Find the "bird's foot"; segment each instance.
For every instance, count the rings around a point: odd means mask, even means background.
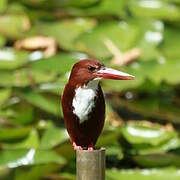
[[[93,151],[95,149],[92,147],[88,147],[88,151]]]
[[[74,143],[73,141],[73,146],[74,150],[82,150],[84,149],[80,146],[76,145],[75,141]]]
[[[91,143],[88,147],[88,151],[93,151],[94,149],[94,145],[92,144]]]

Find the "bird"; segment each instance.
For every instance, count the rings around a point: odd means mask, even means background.
[[[101,133],[104,125],[105,117],[105,101],[102,89],[101,90],[100,79],[127,80],[133,80],[135,77],[129,74],[110,68],[106,67],[104,64],[97,60],[91,59],[84,59],[80,60],[73,65],[69,78],[68,82],[65,86],[62,97],[62,107],[64,118],[65,125],[69,134],[71,143],[72,143],[74,150],[89,150],[91,151],[95,149],[95,145],[97,140]]]

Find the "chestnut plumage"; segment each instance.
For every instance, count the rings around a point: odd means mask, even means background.
[[[109,68],[105,67],[102,63],[96,60],[92,60],[86,59],[87,60],[82,60],[76,63],[72,68],[69,80],[65,87],[62,98],[62,104],[64,117],[64,121],[72,143],[75,149],[86,149],[93,150],[93,149],[102,130],[104,125],[105,115],[105,102],[102,90],[100,85],[99,80],[103,78],[105,79],[128,80],[134,79],[134,76]]]

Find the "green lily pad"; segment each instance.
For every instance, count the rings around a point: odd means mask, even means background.
[[[124,1],[108,0],[103,0],[97,4],[93,6],[90,6],[85,9],[75,8],[71,8],[70,11],[67,7],[67,13],[76,16],[116,16],[120,17],[125,15],[126,14],[125,9],[125,5],[128,3]]]
[[[19,2],[15,1],[14,2],[8,3],[8,6],[6,12],[8,14],[23,14],[27,13],[27,10],[25,6],[18,1]]]
[[[90,6],[94,4],[98,3],[99,0],[67,0],[65,1],[53,0],[49,5],[48,0],[35,0],[37,1],[31,0],[20,0],[27,5],[34,7],[38,7],[42,9],[43,8],[48,9],[52,9],[56,8],[74,6],[75,7],[85,7]]]
[[[56,82],[42,83],[39,85],[38,90],[40,92],[47,92],[52,93],[58,95],[62,94],[63,90],[64,90],[65,84],[67,81],[67,77],[65,82],[61,80],[60,81],[59,83],[58,80]]]
[[[166,142],[163,143],[157,146],[152,147],[148,146],[144,146],[141,144],[133,146],[133,148],[131,152],[135,154],[135,153],[141,155],[156,154],[162,154],[169,151],[180,147],[180,139],[177,137],[173,137],[175,138],[172,138]]]
[[[71,143],[70,140],[67,141],[64,143],[59,145],[61,146],[56,147],[56,152],[57,152],[61,155],[68,160],[76,159],[75,158],[75,156],[76,152],[75,152]]]
[[[159,58],[161,55],[160,51],[159,51],[158,47],[162,42],[164,38],[164,33],[163,35],[164,29],[164,25],[163,21],[158,20],[146,19],[136,18],[131,20],[130,21],[130,22],[136,25],[138,25],[140,33],[136,44],[136,47],[141,49],[142,54],[140,55],[141,60],[150,60]]]
[[[126,125],[122,128],[122,134],[127,141],[131,144],[149,144],[152,146],[156,146],[160,144],[165,141],[169,140],[174,137],[177,136],[176,132],[171,130],[172,131],[169,131],[157,125],[151,126],[144,125],[142,124],[131,123]]]
[[[13,15],[7,14],[5,15],[1,15],[0,18],[0,33],[4,36],[10,39],[16,40],[16,39],[20,38],[25,37],[26,32],[29,31],[30,27],[30,23],[29,18],[25,15]]]
[[[56,153],[50,150],[36,150],[32,148],[33,149],[25,150],[21,149],[15,150],[1,150],[0,165],[0,167],[4,167],[3,166],[11,168],[15,168],[20,166],[24,166],[36,164],[42,164],[53,163],[57,163],[62,165],[66,163],[65,159]]]
[[[15,112],[11,110],[7,109],[8,110],[1,110],[0,113],[0,117],[6,119],[7,123],[8,122],[8,118],[14,117]]]
[[[24,177],[26,177],[26,180],[37,180],[45,178],[50,174],[57,172],[63,165],[63,163],[60,167],[60,164],[50,163],[46,163],[48,164],[42,164],[33,166],[29,168],[28,167],[28,172],[26,169],[22,168],[16,168],[15,179],[18,180],[24,180]]]
[[[122,160],[123,158],[123,151],[121,146],[117,145],[113,145],[111,146],[106,149],[106,155],[109,156],[116,156],[118,160]]]
[[[45,23],[41,23],[36,26],[36,28],[39,34],[53,37],[55,38],[59,46],[64,49],[69,50],[74,50],[74,40],[81,34],[88,31],[92,30],[92,28],[96,25],[96,21],[94,19],[82,18],[76,18],[74,19],[69,19],[57,22]]]
[[[57,176],[61,179],[71,180],[75,180],[76,179],[76,175],[75,174],[67,173],[59,173],[61,174]]]
[[[33,70],[37,70],[37,71],[41,70],[42,71],[55,72],[59,74],[64,74],[71,71],[71,69],[74,63],[76,63],[79,59],[86,58],[87,58],[87,55],[79,53],[63,53],[59,54],[50,58],[44,59],[39,60],[32,63],[31,66]]]
[[[179,118],[180,114],[179,108],[178,105],[173,105],[172,102],[172,98],[166,97],[166,99],[163,98],[165,97],[160,98],[156,96],[157,97],[148,97],[137,100],[132,98],[130,101],[122,99],[119,100],[116,105],[119,106],[126,108],[131,111],[134,112],[141,114],[145,116],[157,118],[162,119],[164,122],[168,120],[169,121],[175,124],[179,124],[180,122]],[[130,92],[129,92],[130,94],[132,93]],[[132,95],[133,97],[133,94]]]
[[[7,144],[7,143],[2,145],[3,147],[3,149],[9,149],[7,150],[14,149],[28,149],[33,148],[37,149],[39,145],[39,139],[37,131],[34,128],[29,134],[27,138],[26,139],[21,141],[22,142]]]
[[[41,109],[48,112],[53,114],[57,116],[61,115],[62,113],[61,107],[60,105],[60,101],[54,98],[53,100],[51,97],[48,97],[34,91],[23,91],[25,92],[21,92],[20,95],[23,98],[28,102]]]
[[[56,75],[54,72],[48,72],[37,70],[39,71],[32,69],[29,70],[29,69],[23,68],[25,69],[21,69],[14,71],[4,71],[6,70],[0,71],[0,84],[1,86],[14,87],[12,86],[19,87],[23,87],[32,85],[41,83],[51,81],[55,79]]]
[[[139,155],[133,157],[133,158],[136,163],[142,167],[150,167],[148,168],[154,167],[172,166],[174,166],[172,165],[179,167],[180,167],[180,156],[172,153],[168,153],[164,154],[155,154]]]
[[[121,131],[117,128],[118,129],[113,128],[108,130],[107,130],[103,132],[103,133],[99,138],[97,143],[97,147],[101,147],[108,146],[108,145],[113,143],[117,141],[120,135]]]
[[[13,116],[12,119],[13,117],[13,122],[17,124],[26,125],[27,125],[33,122],[35,117],[34,118],[35,112],[34,112],[35,110],[30,104],[22,102],[24,103],[21,103],[21,102],[18,104],[13,105],[15,106],[11,106],[8,108],[12,110],[10,111],[14,112]],[[26,107],[26,109],[24,112],[24,107]]]
[[[160,83],[164,81],[173,85],[178,84],[180,83],[180,76],[177,76],[175,72],[179,72],[180,70],[180,60],[178,59],[167,59],[163,58],[158,60],[141,61],[135,62],[128,66],[120,69],[125,72],[126,72],[135,76],[135,80],[131,81],[119,81],[119,82],[112,80],[107,80],[103,81],[103,85],[104,85],[106,89],[116,91],[125,90],[133,88],[136,88],[142,84],[148,79],[155,83]]]
[[[6,10],[7,6],[7,0],[1,0],[0,3],[0,13],[2,13]]]
[[[3,102],[7,102],[5,101],[10,97],[11,93],[11,89],[0,89],[0,107],[5,103]]]
[[[138,28],[135,26],[122,21],[113,21],[109,22],[103,23],[99,25],[91,31],[82,35],[75,41],[77,50],[81,51],[86,52],[91,55],[96,57],[97,58],[107,58],[112,56],[112,54],[107,48],[104,41],[108,40],[112,41],[113,44],[122,51],[124,51],[132,47],[134,44],[138,34]]]
[[[3,47],[4,46],[6,42],[6,38],[5,37],[0,35],[0,47]]]
[[[6,127],[0,128],[0,141],[8,141],[17,139],[26,137],[30,132],[32,128],[33,127],[31,127],[25,126],[27,127],[15,128],[4,128]]]
[[[168,179],[174,180],[178,180],[180,177],[180,172],[178,169],[172,168],[164,168],[160,169],[130,169],[124,170],[126,169],[120,170],[117,169],[107,170],[106,173],[108,180],[135,180],[133,179],[142,180],[170,180]]]
[[[4,48],[6,49],[0,49],[0,69],[15,69],[26,64],[28,62],[29,58],[28,55],[29,57],[28,53],[21,51],[16,51],[12,49],[8,48]]]
[[[179,28],[173,27],[169,26],[171,27],[166,27],[165,29],[164,36],[164,40],[161,46],[161,49],[163,53],[164,53],[166,57],[171,58],[179,58],[180,56],[179,47],[180,49],[180,43]]]
[[[95,5],[95,4],[99,3],[100,0],[71,0],[67,1],[66,7],[67,6],[82,7],[86,7]]]
[[[66,130],[67,129],[55,127],[55,125],[51,124],[50,124],[48,128],[45,131],[43,135],[41,140],[40,147],[44,149],[49,149],[54,147],[64,142],[68,139],[69,139],[69,137]]]
[[[149,17],[161,19],[167,20],[176,21],[180,19],[180,9],[176,5],[159,0],[150,0],[152,1],[141,0],[135,1],[131,0],[129,4],[129,8],[132,13],[134,16],[145,17]]]

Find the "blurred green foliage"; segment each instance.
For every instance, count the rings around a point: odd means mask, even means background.
[[[110,81],[103,81],[102,85],[105,93],[107,105],[106,109],[107,113],[105,128],[98,141],[97,146],[104,146],[107,150],[106,164],[107,164],[106,176],[108,180],[123,180],[127,179],[146,180],[152,179],[156,180],[175,180],[180,179],[180,140],[179,136],[180,118],[180,25],[180,0],[172,0],[85,0],[0,0],[0,7],[0,179],[19,180],[26,178],[27,180],[50,179],[60,179],[71,180],[75,179],[75,155],[64,126],[61,105],[61,95],[72,66],[77,60],[89,57],[99,59],[105,64],[135,75],[137,80],[124,82]],[[43,52],[46,48],[46,40],[39,46],[29,50],[16,47],[19,40],[37,36],[54,38],[58,48],[56,53],[48,57]],[[137,47],[141,52],[140,56],[134,61],[122,67],[113,64],[112,59],[117,55],[107,45],[107,40],[119,50],[119,54],[128,52]],[[38,43],[32,41],[32,45]]]

